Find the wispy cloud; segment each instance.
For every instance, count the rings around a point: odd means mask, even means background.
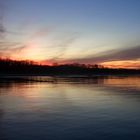
[[[71,34],[73,35],[68,35],[67,37],[60,40],[59,43],[54,44],[56,45],[51,46],[58,51],[53,55],[53,58],[52,56],[51,61],[59,61],[59,59],[61,59],[66,53],[69,48],[72,44],[72,42],[73,44],[78,37],[77,34]]]
[[[74,32],[70,33],[71,32],[67,33],[62,33],[58,34],[61,36],[53,38],[52,43],[52,44],[47,46],[47,47],[49,51],[50,52],[46,53],[46,59],[39,61],[43,64],[47,64],[58,63],[64,59],[66,59],[64,58],[68,55],[66,54],[69,54],[69,50],[77,40],[78,39],[79,39],[80,34],[78,32]],[[49,57],[48,55],[49,53]]]
[[[106,51],[102,53],[101,53],[83,58],[71,59],[66,61],[76,62],[83,63],[99,63],[111,61],[126,60],[132,60],[139,59],[140,57],[140,46],[135,46],[130,48],[126,47],[128,48],[125,49],[114,50]]]
[[[12,40],[6,38],[6,36],[0,40],[0,52],[2,58],[4,56],[9,57],[13,54],[21,53],[23,53],[21,52],[27,49],[29,49],[30,45],[28,44],[34,44],[32,43],[37,41],[36,40],[40,39],[47,36],[49,31],[49,29],[47,28],[43,28],[43,27],[41,28],[36,31],[35,31],[30,35],[29,36],[26,40],[25,42],[18,41],[16,42]],[[5,32],[1,33],[2,34],[7,35],[3,33]],[[26,34],[25,37],[27,36]]]
[[[30,40],[34,40],[42,38],[47,37],[47,36],[50,32],[51,29],[44,27],[43,27],[39,29],[32,34],[29,38]]]

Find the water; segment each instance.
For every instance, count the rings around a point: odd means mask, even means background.
[[[9,81],[0,82],[0,140],[110,140],[140,140],[140,77],[95,77],[91,79],[89,78],[62,78],[40,77],[28,77],[33,80],[14,81]]]

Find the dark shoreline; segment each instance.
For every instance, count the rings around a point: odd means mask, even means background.
[[[99,75],[97,76],[122,75],[140,75],[140,69],[133,69],[115,68],[107,68],[97,64],[92,65],[90,64],[80,64],[76,63],[70,64],[52,65],[53,66],[45,65],[39,65],[34,63],[30,61],[17,61],[4,59],[0,59],[0,77],[7,76],[52,76],[69,77],[73,76],[80,77],[91,77]]]
[[[133,77],[140,77],[140,74],[133,74],[129,75],[131,74],[127,74],[123,75],[125,74],[109,75],[106,74],[102,75],[97,74],[91,75],[33,75],[25,74],[27,75],[20,74],[16,74],[12,75],[10,74],[8,75],[0,75],[0,83],[7,82],[19,82],[17,83],[24,82],[47,82],[54,83],[58,80],[74,79],[76,80],[80,79],[87,80],[91,80],[104,79],[113,78],[120,77],[118,78]]]

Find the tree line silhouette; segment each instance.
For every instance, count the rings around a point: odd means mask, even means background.
[[[89,64],[80,64],[76,63],[70,64],[55,64],[51,66],[49,65],[42,65],[35,63],[36,62],[25,60],[27,61],[22,61],[7,59],[0,59],[0,73],[1,75],[10,74],[14,74],[31,75],[90,75],[88,76],[97,74],[102,75],[106,75],[116,74],[114,75],[121,74],[140,74],[140,69],[121,69],[107,68],[97,64],[93,65]]]

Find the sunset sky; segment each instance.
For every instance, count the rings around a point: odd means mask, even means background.
[[[40,62],[44,64],[48,64],[56,62],[61,63],[88,63],[93,64],[97,63],[102,64],[106,66],[113,67],[140,68],[140,0],[0,0],[0,56],[3,57],[21,60],[22,59],[28,59]]]

